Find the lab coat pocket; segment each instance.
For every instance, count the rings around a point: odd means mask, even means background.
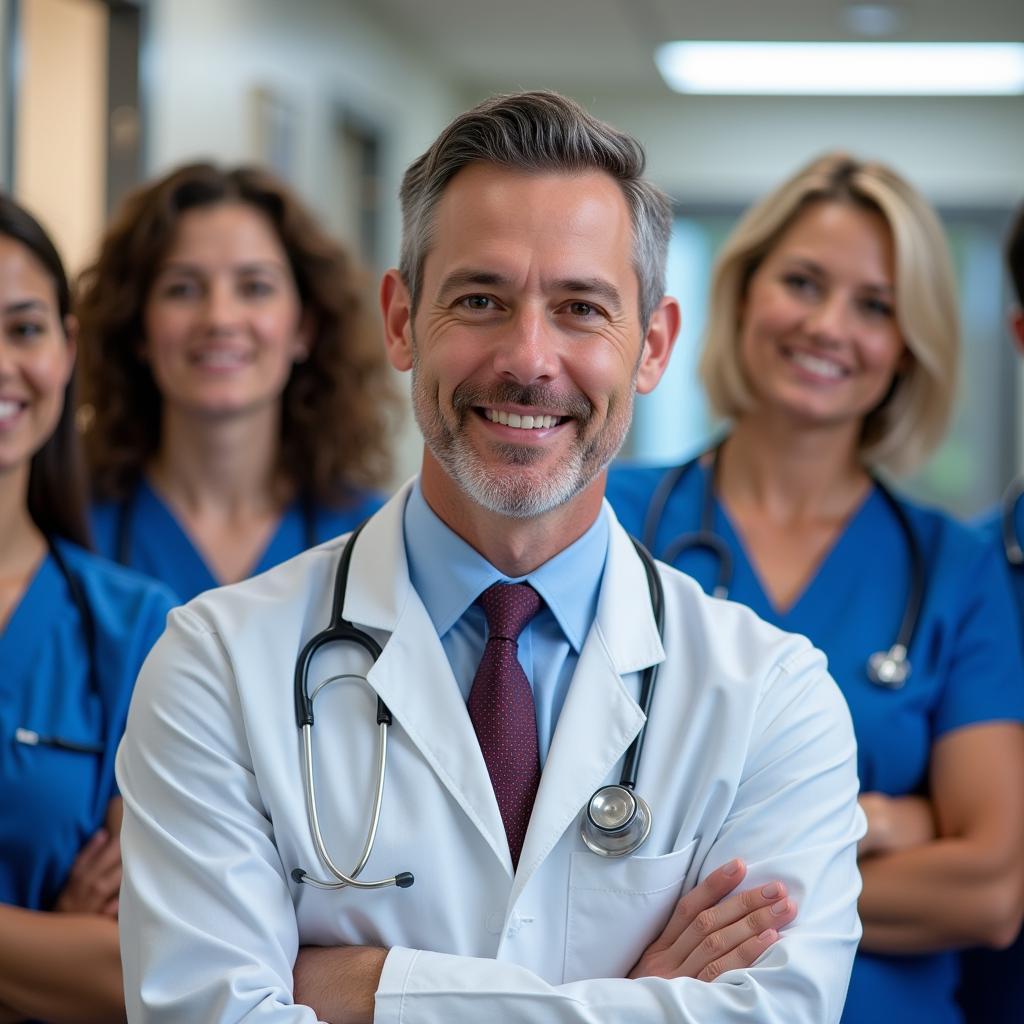
[[[588,851],[573,852],[571,859],[563,982],[594,978],[625,977],[649,944],[660,934],[679,898],[699,840],[699,836],[683,848],[663,856],[652,857],[602,858]]]

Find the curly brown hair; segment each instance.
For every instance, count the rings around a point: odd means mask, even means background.
[[[351,500],[353,488],[380,486],[390,472],[389,430],[398,402],[382,344],[368,314],[363,282],[348,254],[322,230],[310,212],[286,186],[263,169],[248,166],[225,170],[207,162],[184,165],[128,196],[107,230],[97,259],[79,278],[77,312],[79,318],[86,449],[96,498],[120,501],[132,492],[160,444],[162,400],[148,365],[140,355],[144,331],[144,312],[155,277],[174,240],[180,218],[187,210],[229,202],[247,203],[268,217],[287,255],[304,313],[314,325],[309,358],[294,365],[283,394],[278,466],[280,479],[311,500],[338,507]]]

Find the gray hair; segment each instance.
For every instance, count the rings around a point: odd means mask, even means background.
[[[630,211],[633,233],[633,261],[639,284],[640,319],[645,331],[665,289],[665,269],[671,224],[671,209],[665,194],[641,177],[645,164],[644,150],[635,139],[594,118],[576,102],[554,92],[540,91],[494,96],[454,119],[426,152],[410,166],[404,177],[400,193],[403,219],[403,230],[399,269],[416,309],[421,292],[424,261],[432,241],[435,208],[450,180],[464,167],[479,162],[525,171],[576,174],[589,171],[605,171],[619,184]]]

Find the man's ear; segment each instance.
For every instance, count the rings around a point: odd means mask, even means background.
[[[636,389],[638,393],[645,394],[653,390],[661,378],[668,364],[681,324],[681,311],[676,299],[666,296],[661,301],[651,316],[636,377]]]
[[[386,349],[389,361],[394,368],[400,371],[411,370],[413,359],[412,321],[411,296],[398,270],[392,269],[386,272],[380,285],[380,300],[383,319]]]
[[[1010,315],[1010,326],[1014,339],[1016,345],[1021,354],[1024,354],[1024,308],[1019,307],[1015,307]]]

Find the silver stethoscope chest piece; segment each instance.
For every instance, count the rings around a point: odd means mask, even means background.
[[[648,804],[641,798],[622,785],[608,785],[595,792],[591,798],[581,824],[581,837],[588,848],[597,855],[605,857],[621,857],[634,853],[644,842],[650,833],[652,816]]]
[[[891,689],[899,689],[904,686],[911,672],[911,665],[907,655],[906,648],[900,644],[896,644],[887,651],[877,652],[870,657],[868,669],[870,679],[875,683],[883,687]]]

